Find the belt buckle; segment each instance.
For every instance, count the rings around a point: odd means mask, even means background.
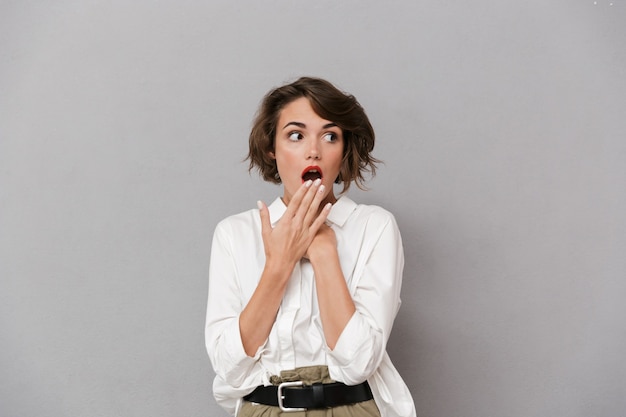
[[[293,408],[285,407],[283,403],[284,398],[283,393],[283,388],[289,387],[302,386],[304,382],[300,381],[296,381],[292,382],[284,382],[278,385],[277,393],[278,405],[282,412],[289,412],[306,411],[306,408]]]

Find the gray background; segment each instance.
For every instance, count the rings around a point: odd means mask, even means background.
[[[203,333],[209,251],[213,228],[221,217],[254,207],[258,197],[270,202],[281,190],[247,174],[244,159],[249,125],[260,99],[267,90],[302,75],[322,76],[359,97],[379,135],[375,154],[386,162],[366,193],[350,190],[352,199],[382,205],[395,213],[403,234],[407,259],[402,306],[388,350],[412,391],[421,417],[524,416],[620,416],[626,414],[626,43],[626,2],[575,0],[531,1],[221,1],[0,1],[0,6],[0,415],[13,417],[106,416],[223,416],[211,397],[212,373],[204,349]]]

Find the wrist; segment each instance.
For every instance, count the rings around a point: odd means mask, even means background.
[[[268,275],[279,279],[285,281],[287,281],[291,275],[295,266],[295,262],[288,262],[283,259],[279,259],[267,258],[265,264],[264,271],[264,275]]]
[[[314,248],[309,248],[308,255],[309,259],[312,263],[321,262],[325,262],[329,260],[329,259],[338,258],[336,247],[330,246],[322,246]]]

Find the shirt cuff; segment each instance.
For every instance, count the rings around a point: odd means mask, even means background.
[[[372,327],[362,315],[356,311],[347,324],[339,338],[334,350],[328,352],[328,365],[331,378],[352,385],[360,383],[367,379],[376,369],[378,361],[380,347],[382,335],[379,331]]]
[[[224,362],[229,365],[221,367],[228,373],[222,377],[230,384],[235,387],[239,386],[243,382],[249,371],[259,359],[265,348],[267,342],[258,348],[253,358],[246,354],[241,337],[238,320],[234,320],[234,325],[226,327],[222,336],[223,342],[222,351]]]
[[[362,345],[361,341],[369,332],[369,328],[364,327],[357,312],[355,311],[343,330],[338,339],[334,349],[329,353],[339,366],[344,366],[352,361],[356,352],[355,348]]]

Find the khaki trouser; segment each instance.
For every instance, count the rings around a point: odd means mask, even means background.
[[[270,406],[244,401],[240,411],[237,417],[380,417],[380,413],[373,399],[364,402],[324,409],[315,409],[299,412],[282,412],[279,407]],[[315,383],[331,383],[335,381],[330,378],[327,366],[310,366],[288,371],[282,371],[280,376],[272,376],[270,380],[272,384],[277,385],[283,382],[303,381],[304,385],[311,385]]]

